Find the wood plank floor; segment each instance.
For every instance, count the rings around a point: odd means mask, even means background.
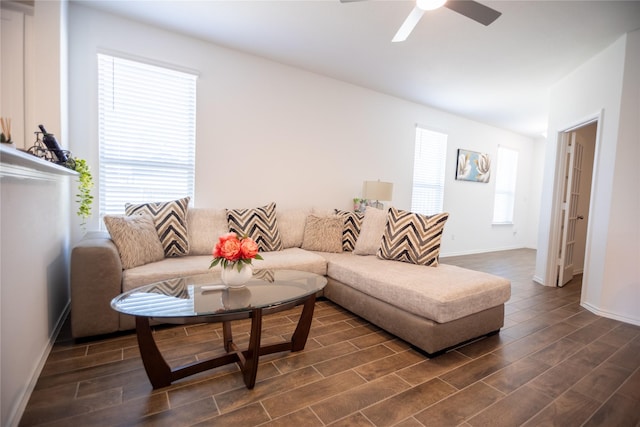
[[[497,335],[473,342],[430,360],[400,340],[326,300],[318,301],[307,348],[299,353],[280,353],[262,358],[255,389],[247,390],[236,365],[214,369],[155,391],[150,386],[140,360],[134,333],[80,342],[68,339],[68,332],[63,331],[47,361],[20,423],[24,426],[298,426],[429,426],[433,425],[494,426],[540,425],[639,426],[640,418],[640,327],[593,315],[579,306],[581,286],[580,276],[563,288],[547,288],[532,282],[536,252],[525,249],[442,259],[443,262],[501,275],[512,280],[512,297],[506,306],[505,328]],[[218,353],[222,346],[220,325],[197,325],[186,327],[162,327],[154,331],[160,347],[172,364],[181,364]],[[291,336],[300,308],[265,318],[263,339],[275,342]],[[234,324],[234,333],[240,344],[248,338],[249,322],[241,321]]]

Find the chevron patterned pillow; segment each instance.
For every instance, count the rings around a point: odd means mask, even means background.
[[[335,209],[335,214],[343,218],[344,220],[344,226],[342,236],[343,251],[353,251],[361,229],[364,213],[347,211]]]
[[[268,205],[250,209],[239,209],[227,210],[227,219],[230,232],[234,232],[241,236],[246,236],[252,238],[258,245],[260,251],[270,252],[271,251],[279,251],[283,249],[283,245],[278,228],[276,216],[276,203],[271,203]]]
[[[125,211],[127,215],[131,215],[142,212],[147,212],[153,217],[156,229],[164,250],[165,257],[174,257],[187,255],[189,251],[189,247],[187,225],[187,213],[190,196],[177,200],[165,202],[154,202],[139,204],[125,204]]]
[[[377,256],[382,259],[392,260],[428,266],[437,266],[443,229],[449,215],[448,213],[442,213],[430,216],[400,210],[393,207],[389,211],[387,223]]]

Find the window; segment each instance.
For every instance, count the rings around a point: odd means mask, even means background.
[[[443,211],[444,188],[447,144],[447,135],[445,134],[417,127],[416,132],[414,164],[412,198],[411,211],[427,215],[432,215]]]
[[[518,152],[512,149],[502,147],[498,147],[498,151],[496,173],[496,179],[493,220],[493,224],[512,224],[513,222],[515,199],[516,182],[517,174]]]
[[[170,200],[193,195],[194,181],[196,90],[196,75],[102,54],[98,54],[99,166],[99,207],[100,219],[105,215],[123,213],[125,202],[133,203]]]

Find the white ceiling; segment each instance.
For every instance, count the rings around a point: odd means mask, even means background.
[[[414,6],[414,1],[365,1],[342,3],[338,0],[298,1],[203,1],[79,0],[80,3],[210,41],[214,43],[294,66],[531,136],[538,136],[546,129],[549,89],[556,82],[627,32],[640,28],[640,1],[480,1],[501,12],[502,16],[487,28],[447,8],[426,13],[405,43],[392,43],[391,39]]]

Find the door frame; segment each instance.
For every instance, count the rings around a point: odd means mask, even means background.
[[[562,205],[564,178],[566,172],[566,157],[569,137],[571,133],[579,128],[596,123],[595,149],[591,182],[591,189],[592,195],[596,188],[595,185],[598,168],[600,147],[600,135],[602,127],[603,110],[561,128],[556,134],[556,143],[555,171],[553,189],[547,259],[544,285],[557,287],[557,273],[559,253],[562,239],[558,238],[562,228]],[[589,272],[589,263],[591,248],[592,223],[590,220],[587,227],[585,250],[585,262],[583,274],[583,287]],[[589,219],[593,206],[593,196],[589,203]]]

